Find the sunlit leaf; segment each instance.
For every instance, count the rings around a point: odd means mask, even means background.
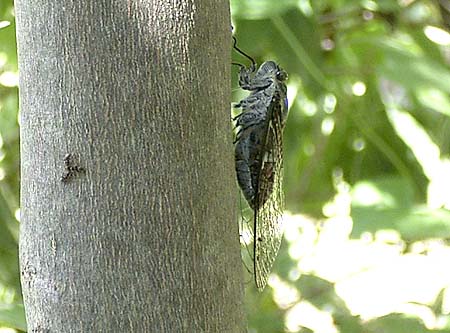
[[[369,323],[370,330],[374,332],[395,333],[429,333],[436,332],[433,330],[428,330],[420,319],[416,318],[409,317],[405,315],[401,314],[391,314],[374,320]]]
[[[447,84],[450,82],[450,70],[443,64],[431,59],[412,52],[402,47],[400,43],[393,43],[389,44],[384,42],[379,44],[383,49],[385,53],[384,61],[380,67],[380,74],[412,90],[433,87],[448,93],[450,92],[450,85]]]
[[[403,239],[411,241],[423,240],[433,238],[446,238],[450,237],[450,212],[443,209],[432,209],[420,204],[414,204],[412,187],[405,181],[399,178],[394,178],[370,182],[363,182],[356,185],[353,191],[352,210],[351,214],[354,222],[353,235],[358,236],[365,232],[369,232],[374,233],[379,230],[395,230],[399,232]]]
[[[21,330],[26,332],[27,328],[24,308],[22,304],[0,304],[0,326],[4,326]]]
[[[283,13],[297,6],[299,0],[285,0],[281,1],[263,0],[248,0],[244,1],[238,0],[231,0],[232,15],[237,18],[254,19],[263,19],[272,17]]]
[[[417,99],[422,105],[440,113],[450,116],[450,100],[447,94],[446,94],[440,90],[433,88],[425,88],[418,89],[415,91]]]

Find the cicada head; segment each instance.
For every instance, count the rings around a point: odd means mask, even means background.
[[[287,73],[281,68],[273,61],[266,61],[260,66],[251,82],[251,83],[255,90],[264,89],[275,83],[277,85],[283,84],[287,79]]]

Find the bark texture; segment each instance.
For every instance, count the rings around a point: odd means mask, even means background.
[[[174,0],[121,1],[117,0],[84,1],[16,0],[17,34],[19,47],[22,161],[20,258],[22,282],[29,332],[245,332],[242,304],[242,276],[235,202],[236,194],[230,126],[230,22],[228,1]],[[69,162],[63,160],[67,153],[73,154]]]

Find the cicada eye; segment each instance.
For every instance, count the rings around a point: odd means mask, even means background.
[[[277,71],[276,75],[276,79],[280,81],[285,81],[287,78],[287,74],[284,70],[280,70],[278,71]]]

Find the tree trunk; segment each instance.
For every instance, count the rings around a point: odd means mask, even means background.
[[[235,202],[236,194],[230,126],[230,24],[228,0],[210,1],[197,0],[179,1],[156,0],[140,1],[43,1],[16,0],[20,76],[22,180],[21,191],[21,232],[20,249],[21,277],[29,332],[245,332],[242,303],[243,291],[239,240]]]

